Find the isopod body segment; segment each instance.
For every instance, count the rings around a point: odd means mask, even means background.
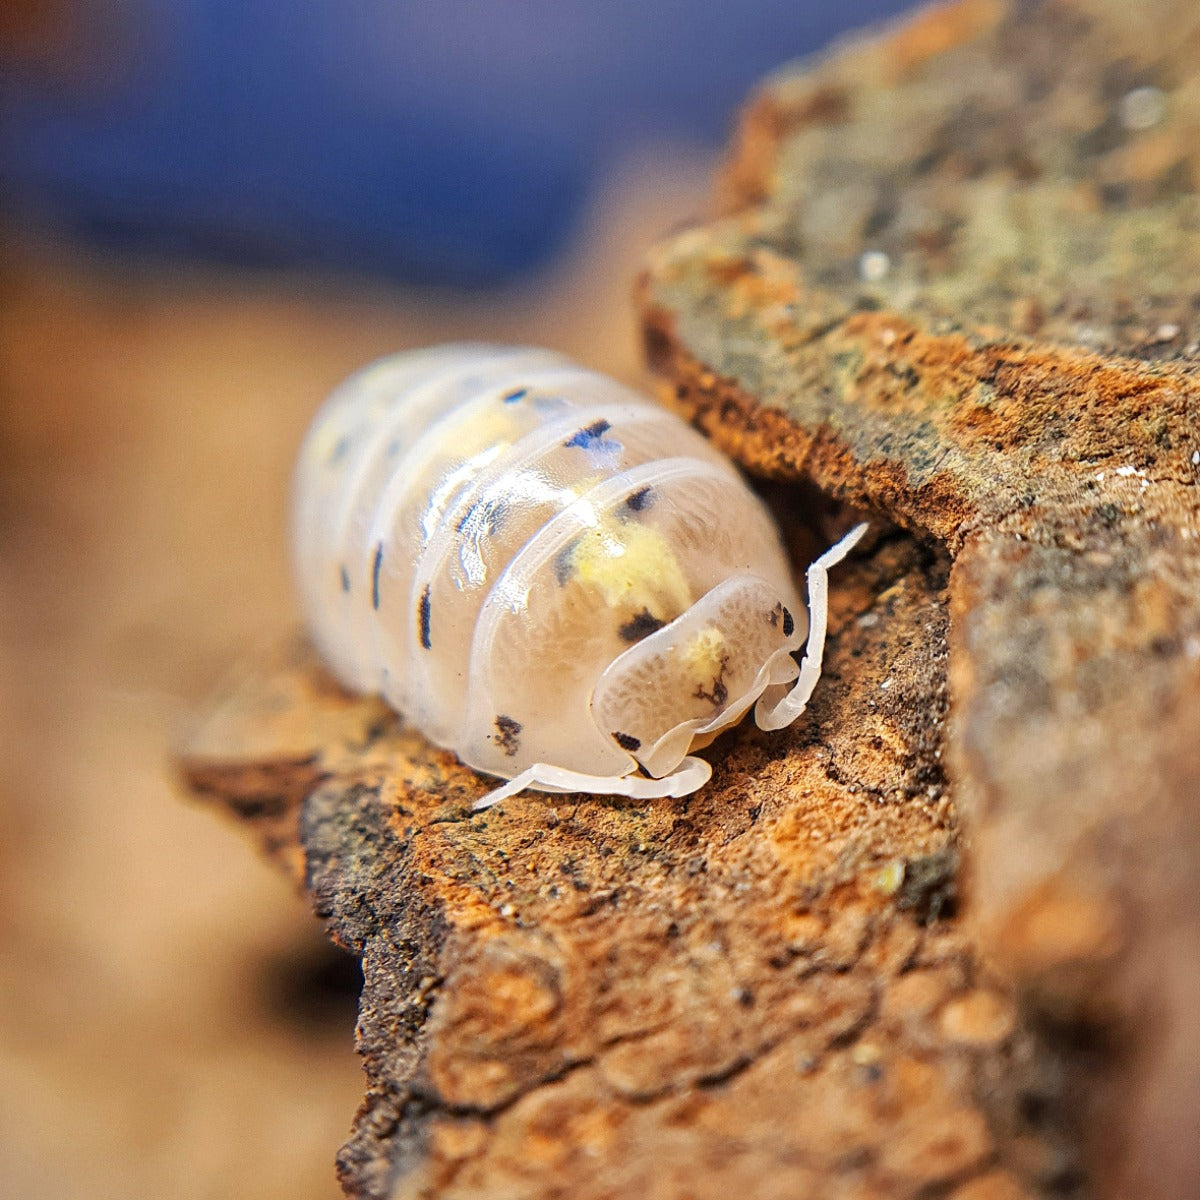
[[[772,519],[729,462],[680,418],[617,383],[547,350],[459,344],[395,354],[352,376],[322,406],[302,446],[293,487],[293,552],[301,600],[318,650],[344,686],[383,697],[433,740],[479,771],[510,781],[480,802],[489,803],[527,787],[647,796],[684,795],[706,782],[710,766],[691,754],[754,707],[764,729],[787,725],[802,711],[820,671],[826,569],[858,539],[862,526],[809,569],[813,624],[808,658],[796,667],[808,624]]]

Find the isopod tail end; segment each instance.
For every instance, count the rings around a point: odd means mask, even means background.
[[[810,565],[806,574],[808,588],[809,628],[804,657],[794,686],[770,708],[761,698],[755,708],[755,721],[760,729],[771,732],[789,726],[804,712],[821,675],[828,620],[828,570],[842,561],[865,535],[868,527],[866,522],[858,524]]]

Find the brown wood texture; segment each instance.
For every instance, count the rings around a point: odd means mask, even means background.
[[[182,766],[193,788],[235,813],[309,892],[334,937],[364,957],[360,1035],[369,1091],[339,1165],[347,1192],[365,1197],[832,1197],[1192,1196],[1198,1173],[1197,904],[1200,846],[1193,810],[1200,784],[1200,582],[1196,357],[1198,29],[1191,5],[960,4],[767,84],[747,113],[723,181],[727,216],[656,249],[639,291],[649,353],[669,400],[755,473],[768,477],[799,566],[858,509],[871,515],[874,539],[834,580],[827,672],[806,717],[781,735],[740,728],[712,746],[713,784],[681,802],[525,796],[478,815],[468,805],[489,786],[374,701],[341,694],[299,643],[248,669],[186,747]]]
[[[743,461],[780,479],[799,478],[941,542],[954,558],[949,578],[951,702],[947,761],[967,853],[967,927],[1031,1012],[1092,1046],[1090,1155],[1106,1188],[1191,1196],[1200,1177],[1200,1025],[1197,1020],[1200,854],[1200,427],[1197,155],[1200,85],[1200,14],[1193,5],[1089,2],[1003,5],[971,2],[931,13],[892,39],[857,47],[812,71],[771,81],[748,111],[726,175],[727,217],[658,250],[641,290],[649,349],[677,405]]]

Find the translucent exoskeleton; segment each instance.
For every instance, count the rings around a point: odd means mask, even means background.
[[[546,350],[459,344],[397,354],[364,369],[339,387],[319,412],[302,448],[294,484],[294,557],[302,601],[316,644],[333,673],[351,690],[379,694],[429,737],[476,770],[510,781],[478,801],[477,809],[528,788],[652,797],[688,795],[710,778],[710,765],[693,754],[752,708],[761,729],[782,729],[802,713],[820,673],[825,630],[826,572],[863,534],[861,525],[808,568],[809,609],[800,602],[772,518],[729,462],[681,419],[623,386]]]

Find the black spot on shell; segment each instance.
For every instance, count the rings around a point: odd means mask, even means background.
[[[380,574],[383,556],[383,546],[381,542],[375,549],[372,568],[372,606],[374,610],[378,610],[380,605]]]
[[[509,404],[516,403],[528,394],[528,388],[520,388],[506,394],[503,398],[504,403]]]
[[[553,567],[556,581],[560,587],[565,586],[573,574],[574,569],[573,558],[577,545],[578,539],[574,539],[555,554]]]
[[[794,618],[788,609],[784,606],[783,613],[783,633],[785,637],[789,637],[793,634],[795,627]]]
[[[419,634],[422,647],[427,650],[431,649],[431,586],[427,584],[423,590],[419,604],[418,613]]]
[[[638,641],[662,628],[665,622],[650,613],[648,609],[644,608],[641,612],[619,627],[618,631],[621,638],[628,643],[633,643]]]
[[[617,731],[615,731],[611,734],[618,744],[624,749],[631,752],[637,751],[641,745],[641,740],[632,735]]]
[[[587,449],[602,438],[604,434],[611,428],[611,424],[602,418],[591,425],[580,430],[564,443],[564,447],[576,447]]]
[[[506,715],[498,715],[495,719],[495,725],[497,732],[492,739],[508,757],[514,756],[518,751],[520,742],[519,737],[523,726],[513,718]]]
[[[628,509],[635,512],[641,512],[653,502],[652,488],[648,485],[628,495],[624,503]]]
[[[340,580],[342,591],[348,593],[351,587],[351,582],[349,574],[345,566],[340,566]]]

